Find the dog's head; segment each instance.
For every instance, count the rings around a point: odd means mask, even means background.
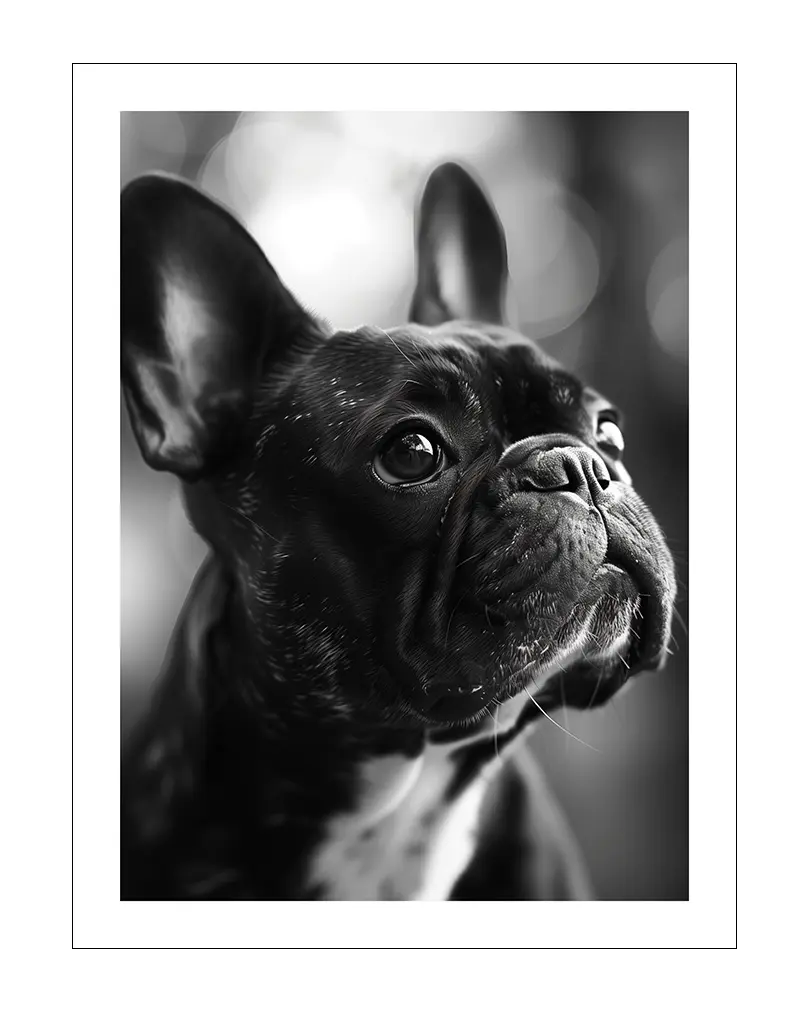
[[[122,356],[125,393],[136,437],[147,463],[182,477],[190,518],[226,565],[235,584],[239,625],[263,682],[291,682],[292,697],[340,716],[439,726],[470,721],[523,690],[544,692],[557,677],[561,698],[580,707],[606,699],[635,671],[660,665],[666,653],[674,594],[673,566],[664,538],[624,470],[622,425],[616,408],[503,323],[507,269],[504,234],[489,201],[465,170],[449,163],[432,173],[419,206],[417,240],[418,276],[409,325],[386,331],[371,327],[336,332],[306,311],[285,288],[253,239],[226,210],[181,180],[146,175],[125,188],[122,199]]]

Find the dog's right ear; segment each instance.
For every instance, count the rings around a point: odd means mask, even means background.
[[[428,326],[436,326],[449,320],[458,319],[504,323],[508,271],[506,242],[503,229],[493,206],[477,181],[460,165],[450,162],[436,167],[426,183],[417,213],[417,281],[410,312],[410,320]]]
[[[203,476],[223,458],[251,407],[254,390],[270,358],[287,347],[313,343],[325,334],[320,323],[305,311],[283,285],[252,236],[228,211],[183,180],[160,174],[139,177],[123,189],[121,203],[121,354],[123,385],[133,427],[144,458],[153,468],[169,470],[190,481]]]

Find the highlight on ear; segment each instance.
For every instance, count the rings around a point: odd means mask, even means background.
[[[256,242],[229,211],[181,179],[160,173],[139,177],[123,189],[121,201],[121,351],[123,386],[133,428],[145,460],[154,468],[169,470],[190,481],[202,476],[224,456],[252,404],[252,394],[270,355],[307,336],[321,336],[319,324],[301,308],[276,274]]]
[[[489,199],[471,175],[458,164],[449,161],[435,169],[427,181],[418,210],[416,238],[417,264],[417,283],[410,312],[410,320],[431,327],[456,318],[498,323],[505,322],[505,303],[508,274],[506,241],[501,224]]]

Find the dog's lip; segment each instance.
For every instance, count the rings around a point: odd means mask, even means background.
[[[631,625],[632,639],[628,657],[631,674],[646,669],[661,668],[666,657],[665,624],[668,630],[666,615],[671,615],[671,602],[658,584],[657,575],[650,567],[635,563],[628,553],[631,549],[629,544],[620,545],[618,541],[609,551],[601,568],[616,570],[621,572],[630,579],[637,592],[637,611]]]
[[[622,559],[616,557],[612,562],[607,558],[598,569],[598,573],[604,571],[622,575],[628,580],[637,594],[636,607],[631,622],[628,636],[630,643],[628,648],[627,662],[631,674],[642,668],[643,657],[650,651],[649,645],[650,623],[648,619],[649,601],[650,597]]]

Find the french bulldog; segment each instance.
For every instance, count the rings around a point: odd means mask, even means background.
[[[430,175],[417,210],[417,281],[407,326],[337,330],[305,308],[287,289],[255,241],[232,213],[181,178],[151,173],[126,185],[121,197],[121,362],[124,396],[143,460],[180,478],[188,517],[210,548],[178,621],[152,702],[123,752],[121,892],[125,899],[582,899],[592,896],[583,861],[526,745],[527,729],[561,704],[584,708],[604,703],[635,674],[665,663],[675,591],[673,564],[663,536],[624,468],[620,412],[506,323],[507,253],[503,230],[489,198],[465,168],[447,162]]]

